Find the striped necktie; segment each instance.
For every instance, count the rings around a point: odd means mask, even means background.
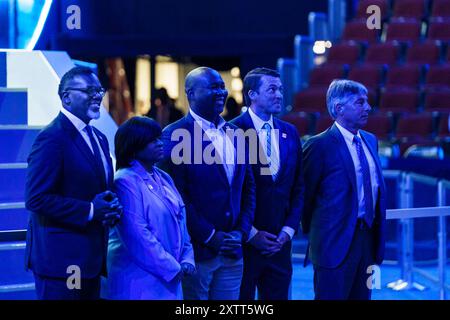
[[[368,162],[365,154],[363,149],[361,139],[355,135],[353,141],[355,144],[357,153],[360,163],[362,174],[364,197],[365,213],[363,218],[369,227],[371,227],[373,221],[374,215],[373,204],[372,187],[370,175],[370,170]]]
[[[271,170],[272,174],[272,179],[275,180],[277,176],[274,172],[274,161],[276,161],[275,157],[272,157],[272,132],[271,127],[269,123],[265,123],[262,128],[267,131],[266,132],[266,153],[267,159],[269,163],[268,164]]]

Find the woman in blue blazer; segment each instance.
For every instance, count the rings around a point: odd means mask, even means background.
[[[194,255],[186,225],[184,203],[171,178],[168,174],[153,165],[163,157],[163,146],[160,139],[161,129],[155,121],[147,117],[133,117],[120,126],[115,137],[115,147],[117,162],[117,170],[114,181],[115,190],[124,208],[123,216],[119,224],[111,231],[108,249],[108,272],[107,285],[104,291],[106,299],[131,299],[135,300],[146,299],[182,299],[181,279],[185,275],[192,274],[195,270]]]

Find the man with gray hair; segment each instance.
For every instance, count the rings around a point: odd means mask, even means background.
[[[315,299],[340,300],[344,299],[361,300],[370,300],[372,287],[369,278],[373,270],[370,266],[381,263],[384,255],[385,239],[385,187],[380,163],[377,152],[377,140],[374,135],[360,129],[366,125],[371,108],[367,99],[367,90],[361,83],[339,79],[332,82],[327,93],[327,108],[335,122],[329,129],[311,138],[305,143],[303,152],[305,183],[305,204],[302,220],[302,228],[309,238],[308,254],[314,266],[314,281]]]

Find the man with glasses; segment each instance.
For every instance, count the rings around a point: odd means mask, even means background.
[[[26,185],[26,207],[31,212],[27,236],[26,267],[33,271],[35,279],[37,297],[41,299],[88,300],[99,298],[100,288],[100,275],[105,272],[108,234],[108,226],[115,224],[120,217],[122,208],[115,194],[111,192],[113,180],[113,170],[106,136],[94,127],[90,126],[89,122],[100,117],[101,102],[105,92],[96,76],[90,68],[76,67],[67,72],[61,79],[58,91],[63,107],[57,117],[41,131],[34,143],[28,159],[28,167]]]
[[[165,147],[165,159],[163,165],[171,175],[185,202],[188,228],[193,244],[197,273],[184,279],[183,284],[184,298],[188,300],[235,300],[239,298],[239,290],[243,273],[242,242],[247,240],[252,225],[255,205],[255,188],[251,167],[244,163],[237,163],[236,158],[237,149],[227,134],[227,130],[233,130],[238,128],[226,122],[221,116],[228,93],[219,72],[210,68],[200,67],[190,72],[185,78],[185,90],[190,108],[189,113],[183,118],[164,128],[162,137]],[[190,150],[184,150],[185,154],[181,155],[174,148],[180,143],[186,143]],[[202,155],[215,154],[212,164]],[[185,141],[179,138],[185,133],[189,134]],[[199,154],[201,159],[196,158]]]

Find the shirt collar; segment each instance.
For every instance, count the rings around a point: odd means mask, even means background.
[[[87,126],[84,122],[74,115],[69,111],[63,107],[62,106],[61,111],[65,116],[66,116],[79,132],[83,131],[86,126]]]
[[[336,126],[339,130],[343,136],[347,143],[353,144],[353,140],[355,135],[348,130],[342,126],[336,121],[335,122]],[[358,129],[356,136],[358,136],[360,139],[361,137],[360,132]]]
[[[254,126],[258,133],[260,132],[264,124],[267,123],[271,126],[272,129],[274,129],[273,122],[273,116],[271,115],[269,120],[267,121],[262,120],[249,106],[248,111],[250,116],[254,125]]]
[[[216,126],[211,122],[205,119],[198,115],[190,108],[189,112],[196,122],[200,122],[201,126],[204,131],[211,129],[216,129]],[[226,122],[220,115],[219,117],[219,122],[217,126],[217,129],[221,129],[226,123]]]

